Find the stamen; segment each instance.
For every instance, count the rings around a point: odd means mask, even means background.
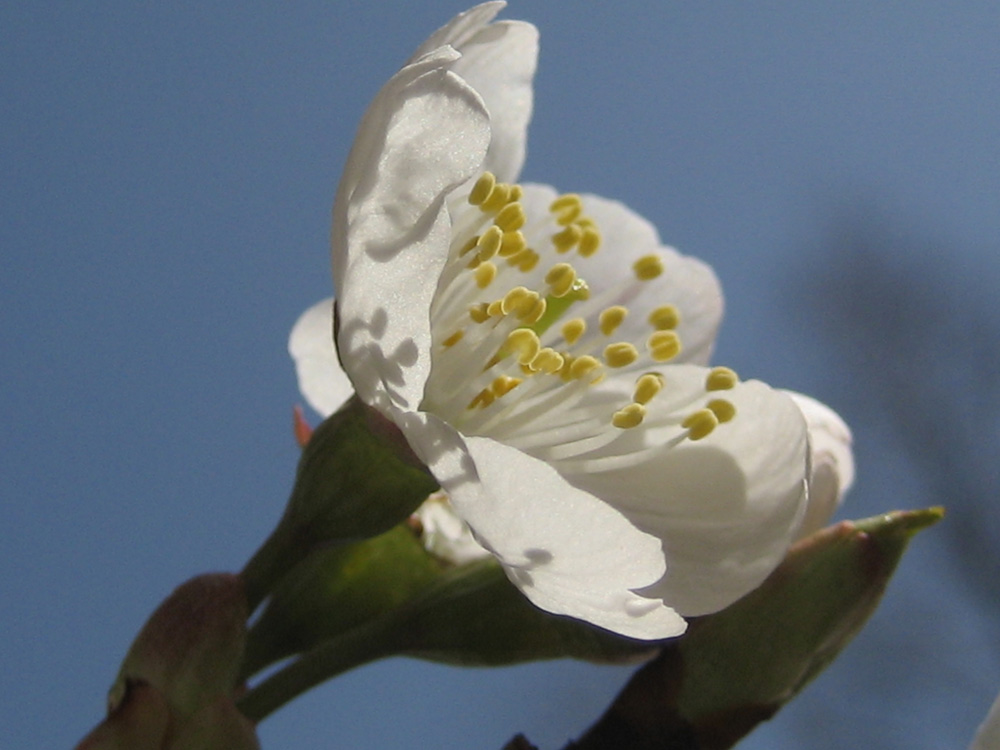
[[[589,257],[596,253],[600,247],[602,240],[600,232],[595,227],[585,226],[583,230],[581,238],[578,244],[578,253],[583,257]]]
[[[677,356],[681,350],[681,342],[679,336],[673,330],[665,330],[663,331],[657,331],[650,335],[647,341],[647,348],[653,360],[657,362],[665,362]]]
[[[572,289],[577,277],[575,269],[569,263],[559,263],[552,267],[545,276],[545,283],[551,286],[551,293],[554,297],[558,298],[566,296]]]
[[[620,325],[624,320],[628,313],[628,309],[621,305],[610,307],[602,311],[599,316],[599,326],[602,333],[606,336],[610,336]]]
[[[475,278],[477,286],[481,289],[484,289],[490,285],[497,275],[497,267],[491,262],[487,261],[479,265],[475,270]]]
[[[600,369],[601,365],[600,361],[594,357],[589,355],[583,355],[572,360],[569,369],[569,376],[573,379],[581,380],[591,373]]]
[[[624,367],[631,364],[637,360],[639,355],[635,346],[628,342],[619,342],[608,345],[603,352],[605,361],[609,367],[616,368]]]
[[[688,436],[692,441],[700,440],[709,435],[715,428],[718,424],[718,419],[713,411],[707,408],[696,410],[691,414],[682,422],[681,426],[689,431]]]
[[[488,310],[488,305],[485,303],[481,303],[469,308],[469,315],[472,320],[477,323],[485,323],[490,317],[490,313]]]
[[[577,342],[586,330],[586,323],[584,319],[580,318],[575,318],[568,321],[562,326],[561,331],[564,340],[571,346]]]
[[[546,347],[541,349],[535,357],[531,361],[528,366],[532,371],[553,374],[559,371],[562,367],[564,363],[564,357],[551,348]]]
[[[480,205],[480,209],[485,213],[497,213],[512,200],[512,186],[502,183],[497,183],[487,199]]]
[[[633,265],[634,272],[637,278],[644,281],[653,279],[661,275],[664,269],[662,260],[658,255],[653,254],[640,257]]]
[[[571,224],[561,231],[551,236],[551,240],[555,249],[559,253],[565,253],[572,249],[581,239],[583,234],[583,230],[575,224]]]
[[[499,212],[494,220],[494,224],[504,232],[512,232],[520,229],[526,222],[526,217],[522,205],[517,202],[512,202],[503,207]]]
[[[527,247],[526,240],[522,232],[518,231],[504,231],[502,241],[498,254],[502,257],[509,258],[516,255]]]
[[[484,172],[477,180],[470,193],[468,199],[469,204],[476,206],[482,205],[489,197],[496,185],[496,178],[491,172]]]
[[[555,199],[550,205],[549,209],[551,213],[555,215],[557,223],[563,226],[571,225],[576,220],[582,212],[582,203],[578,194],[563,194]]]
[[[464,335],[464,330],[461,329],[456,331],[448,337],[442,342],[442,346],[448,348],[452,346],[460,341]]]
[[[738,376],[736,372],[729,368],[725,367],[715,367],[710,372],[706,378],[705,388],[709,391],[727,390],[734,388],[738,383]]]
[[[504,345],[504,349],[518,354],[518,362],[523,365],[530,363],[538,353],[541,348],[540,342],[538,336],[532,330],[525,328],[520,328],[513,331],[508,335]]]
[[[714,399],[709,401],[706,407],[713,412],[720,423],[724,423],[733,419],[736,414],[736,407],[730,401],[723,399]]]
[[[646,412],[645,407],[639,403],[633,403],[614,413],[611,421],[613,426],[622,429],[628,429],[636,427],[643,422]]]
[[[477,257],[478,261],[483,262],[488,260],[496,255],[500,249],[503,238],[503,233],[499,227],[493,226],[483,233],[477,242]]]
[[[648,317],[648,321],[655,330],[671,330],[676,328],[680,322],[680,317],[679,312],[674,305],[664,305],[653,310]]]
[[[636,383],[633,395],[633,400],[638,403],[645,405],[662,389],[664,384],[663,377],[657,373],[646,373],[639,377]]]

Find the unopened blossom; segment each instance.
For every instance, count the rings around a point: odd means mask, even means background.
[[[440,484],[454,510],[528,598],[546,611],[573,616],[625,635],[653,639],[682,633],[685,616],[716,612],[758,585],[780,561],[799,526],[806,502],[807,438],[805,419],[790,397],[708,361],[723,308],[719,285],[709,266],[662,244],[654,227],[617,201],[516,182],[523,161],[538,33],[529,23],[492,20],[504,3],[491,1],[464,12],[430,38],[379,93],[363,119],[337,192],[333,215],[332,246],[339,358],[358,397],[395,423]],[[303,314],[289,342],[307,401],[329,414],[349,393],[330,343],[332,302],[326,300]]]

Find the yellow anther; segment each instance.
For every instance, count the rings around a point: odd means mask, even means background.
[[[723,399],[714,399],[709,401],[706,407],[713,412],[720,423],[724,423],[733,419],[736,414],[736,407],[730,401]]]
[[[520,311],[528,298],[533,294],[536,300],[539,296],[523,286],[517,286],[509,290],[500,301],[500,309],[503,314],[509,314]]]
[[[496,184],[496,178],[491,172],[484,172],[477,180],[469,194],[468,200],[469,204],[476,206],[482,205],[489,197],[493,191]]]
[[[464,256],[472,250],[476,248],[479,240],[479,236],[477,235],[472,237],[463,245],[458,254],[459,258],[460,257]]]
[[[562,336],[569,345],[575,344],[586,331],[586,323],[584,319],[580,318],[575,318],[566,322],[561,329]]]
[[[508,185],[508,201],[513,202],[520,201],[523,196],[523,189],[521,185],[518,184]]]
[[[526,249],[526,241],[522,231],[504,231],[499,253],[501,257],[509,258]]]
[[[530,310],[521,315],[519,318],[524,325],[531,326],[539,322],[546,312],[547,306],[546,300],[542,298],[538,298],[534,303]]]
[[[600,232],[596,227],[587,226],[583,228],[577,251],[583,257],[591,257],[600,247],[602,239]]]
[[[739,380],[737,373],[731,369],[726,367],[716,367],[711,370],[706,378],[705,388],[709,391],[728,390],[733,388],[738,384]]]
[[[472,320],[477,323],[484,323],[490,316],[487,303],[481,303],[469,308],[469,315]]]
[[[476,283],[480,289],[485,289],[495,278],[497,274],[497,267],[491,262],[487,261],[480,264],[474,271]]]
[[[522,205],[518,202],[511,202],[504,206],[498,213],[494,220],[494,224],[504,232],[511,232],[519,229],[526,223],[526,217]]]
[[[485,213],[497,213],[511,200],[512,186],[504,183],[497,183],[487,199],[480,205],[480,209]]]
[[[503,299],[491,301],[486,307],[486,313],[488,317],[501,317],[505,314],[502,308]]]
[[[645,407],[639,403],[633,403],[614,413],[611,421],[613,426],[622,429],[627,429],[635,427],[642,423],[646,413]]]
[[[452,346],[462,339],[464,335],[464,330],[461,329],[456,331],[445,339],[441,345],[447,348]]]
[[[482,234],[477,242],[477,259],[481,262],[486,261],[495,256],[500,249],[503,237],[503,233],[500,228],[496,226],[492,226],[487,231]]]
[[[583,234],[583,230],[575,224],[572,224],[567,226],[559,232],[551,236],[551,240],[557,252],[561,253],[565,253],[572,249],[580,240]]]
[[[569,376],[574,379],[583,379],[593,372],[598,371],[601,367],[601,362],[594,357],[589,355],[584,355],[573,359],[569,367]]]
[[[555,199],[550,206],[550,211],[555,217],[558,224],[565,226],[574,222],[582,212],[582,204],[579,196],[575,194],[564,194]]]
[[[498,398],[505,395],[524,381],[520,378],[502,375],[496,378],[492,383],[490,387],[491,392]]]
[[[601,332],[606,336],[610,336],[620,325],[624,321],[629,311],[623,306],[612,306],[602,311],[599,316],[599,324]]]
[[[669,330],[657,331],[650,335],[647,341],[647,348],[653,360],[659,362],[665,362],[677,356],[681,350],[681,341],[676,332]]]
[[[635,346],[628,342],[618,342],[606,346],[603,353],[604,359],[608,366],[612,368],[620,368],[631,364],[637,360],[639,355]]]
[[[649,314],[648,321],[653,328],[657,330],[670,330],[674,329],[679,325],[680,319],[679,312],[675,306],[671,305],[666,305],[656,308]]]
[[[710,434],[718,424],[718,419],[714,412],[708,408],[704,408],[696,411],[691,414],[683,421],[681,426],[689,431],[688,436],[692,441],[699,440]]]
[[[485,408],[491,404],[496,398],[496,397],[490,388],[486,388],[479,392],[470,402],[466,408],[470,410],[479,407]]]
[[[563,297],[571,291],[577,279],[576,271],[569,263],[558,263],[549,270],[545,277],[545,283],[550,285],[550,291],[553,296],[557,298]]]
[[[532,330],[525,328],[520,328],[514,330],[508,335],[504,345],[504,349],[517,354],[518,362],[525,365],[531,362],[538,353],[541,348],[540,342],[538,336]]]
[[[553,374],[560,371],[564,363],[564,357],[551,348],[546,347],[541,349],[529,364],[530,370],[544,372],[549,374]]]
[[[639,377],[636,383],[633,395],[633,400],[640,404],[647,404],[663,387],[663,377],[657,373],[646,373]]]
[[[637,278],[644,281],[653,279],[661,275],[664,269],[662,260],[659,255],[651,254],[639,258],[633,265],[634,272]]]

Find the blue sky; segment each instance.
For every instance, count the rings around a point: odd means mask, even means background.
[[[105,692],[129,643],[151,609],[179,582],[201,571],[239,569],[279,516],[297,459],[289,419],[298,395],[284,345],[298,312],[331,291],[327,242],[331,199],[358,120],[375,91],[424,38],[463,6],[446,0],[280,4],[8,4],[0,10],[0,223],[2,474],[0,593],[3,597],[0,747],[70,747],[102,714]],[[539,25],[542,47],[525,179],[621,199],[656,223],[665,241],[713,263],[727,293],[727,314],[716,357],[745,375],[815,394],[838,408],[855,429],[860,477],[844,516],[944,502],[955,519],[971,512],[962,499],[930,493],[915,459],[865,397],[870,383],[846,367],[853,336],[808,311],[818,289],[837,296],[839,280],[829,272],[836,226],[875,215],[904,240],[885,244],[884,261],[904,291],[913,275],[934,275],[936,303],[927,315],[958,318],[978,300],[996,325],[991,295],[1000,282],[999,6],[991,2],[933,3],[525,2],[504,13]],[[868,746],[910,748],[962,747],[1000,687],[998,624],[986,611],[942,530],[918,538],[871,627],[804,696],[746,743],[745,748]],[[466,671],[394,659],[359,671],[315,692],[261,725],[265,747],[498,747],[518,730],[550,748],[581,732],[622,684],[628,670],[561,662],[493,671]],[[982,462],[996,456],[998,430],[982,425]],[[984,578],[996,570],[997,556],[978,561]],[[883,367],[877,348],[869,361],[873,379]]]

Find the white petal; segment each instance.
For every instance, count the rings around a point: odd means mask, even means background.
[[[652,224],[620,202],[589,194],[581,195],[585,213],[595,219],[602,233],[602,248],[590,258],[577,258],[573,262],[580,275],[587,279],[594,298],[607,283],[633,277],[632,264],[640,257],[656,253],[663,259],[664,271],[659,277],[636,286],[638,293],[633,299],[619,302],[629,308],[630,313],[616,333],[616,337],[625,340],[643,340],[649,331],[646,317],[653,308],[668,304],[674,305],[680,312],[681,322],[677,329],[683,348],[675,363],[708,364],[723,312],[723,298],[720,285],[711,267],[694,257],[682,255],[671,247],[662,245],[657,230]]]
[[[300,391],[311,408],[325,418],[337,410],[355,391],[337,358],[333,340],[333,298],[328,298],[307,309],[296,322],[289,337],[288,350],[294,362]]]
[[[783,557],[799,525],[806,500],[804,476],[807,459],[807,442],[804,418],[790,398],[757,381],[748,381],[720,394],[736,406],[737,416],[700,441],[687,441],[650,455],[643,464],[625,469],[571,476],[573,483],[600,496],[618,508],[639,527],[662,538],[668,569],[662,580],[642,593],[661,597],[686,617],[720,610],[760,584]],[[700,370],[678,366],[677,370]]]
[[[655,639],[678,635],[686,627],[683,619],[661,601],[637,595],[633,590],[649,584],[661,577],[665,564],[658,539],[638,530],[618,512],[594,496],[571,486],[550,465],[488,438],[465,438],[430,414],[400,415],[400,425],[417,455],[431,468],[460,516],[469,524],[480,543],[496,555],[510,578],[535,605],[547,611],[579,618],[629,637]]]
[[[340,185],[334,207],[332,253],[340,323],[337,343],[341,358],[360,396],[368,403],[383,409],[390,402],[413,409],[419,401],[430,366],[430,303],[448,251],[451,225],[443,203],[449,192],[478,172],[489,143],[489,120],[480,97],[448,68],[458,55],[447,46],[426,55],[397,73],[382,89],[364,117]]]
[[[841,503],[844,495],[853,483],[855,472],[850,429],[837,413],[824,404],[808,396],[790,391],[782,391],[789,395],[800,409],[806,421],[809,436],[810,460],[809,502],[798,536],[803,537],[823,527],[830,519]]]
[[[455,512],[445,493],[435,493],[424,502],[413,515],[419,521],[421,528],[421,538],[426,549],[438,557],[455,565],[460,565],[491,556],[490,552],[477,543],[468,526]]]
[[[520,172],[525,156],[527,127],[531,117],[533,102],[532,83],[537,64],[538,46],[538,31],[532,24],[519,21],[505,21],[489,23],[504,6],[504,2],[491,2],[477,6],[461,14],[429,38],[417,52],[417,57],[439,46],[448,45],[459,51],[462,56],[451,69],[472,86],[483,99],[490,115],[492,138],[483,169],[493,172],[500,181],[515,181]]]

